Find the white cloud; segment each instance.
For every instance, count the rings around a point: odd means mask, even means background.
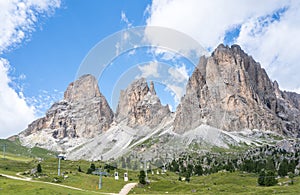
[[[158,78],[160,76],[158,72],[158,64],[155,60],[154,62],[150,62],[150,63],[145,65],[139,66],[138,67],[141,72],[141,75],[139,77],[147,78],[151,77]]]
[[[121,14],[121,22],[123,22],[127,25],[127,29],[128,28],[132,27],[132,24],[128,19],[124,11],[122,11]]]
[[[168,70],[168,79],[165,80],[164,83],[166,86],[165,90],[169,92],[170,92],[173,97],[174,101],[174,105],[175,107],[179,104],[182,97],[185,93],[185,88],[189,77],[187,69],[184,63],[180,66],[170,67]]]
[[[153,54],[151,55],[155,57],[159,57],[163,60],[168,61],[172,60],[174,63],[179,57],[180,59],[180,55],[175,53],[174,51],[169,51],[165,48],[155,47],[150,47],[147,52]]]
[[[175,85],[177,84],[166,83],[166,88],[167,86],[166,90],[169,91],[174,98],[175,103],[176,107],[179,103],[181,98],[184,94],[185,92],[185,88],[184,88],[181,86]]]
[[[0,58],[0,137],[4,138],[20,131],[26,128],[29,123],[35,118],[35,109],[27,105],[26,101],[22,93],[19,94],[9,86],[11,81],[8,76],[9,70],[9,64],[7,60]]]
[[[28,105],[34,107],[35,109],[35,116],[38,117],[42,117],[45,113],[51,106],[55,102],[63,98],[63,92],[56,90],[51,91],[41,90],[38,96],[28,97],[26,97],[26,101]]]
[[[26,33],[34,30],[34,25],[37,20],[37,15],[41,13],[46,13],[47,14],[51,13],[53,9],[60,6],[60,0],[29,0],[25,1],[21,0],[0,0],[0,7],[1,10],[0,15],[0,23],[1,21],[0,30],[0,55],[4,51],[14,46],[22,41],[26,37]]]
[[[171,76],[171,77],[174,82],[178,82],[180,83],[185,82],[183,83],[187,82],[189,77],[187,69],[185,65],[183,63],[182,66],[178,66],[169,68],[168,72]]]
[[[256,59],[266,68],[271,78],[278,81],[282,89],[293,90],[300,87],[300,78],[297,74],[300,70],[299,62],[300,60],[299,50],[300,40],[299,34],[300,34],[300,3],[292,3],[286,11],[282,15],[279,21],[270,22],[270,17],[263,20],[250,20],[242,25],[240,35],[237,39],[237,43],[239,44]]]
[[[147,25],[162,26],[172,28],[187,34],[201,43],[205,48],[217,46],[223,40],[226,30],[233,26],[233,25],[242,23],[250,17],[267,13],[269,13],[283,6],[282,1],[270,0],[265,1],[255,0],[251,1],[239,0],[231,0],[225,1],[221,0],[209,1],[189,0],[187,1],[175,0],[154,0],[152,3],[150,15],[147,21]]]
[[[52,13],[54,9],[60,7],[60,0],[1,0],[0,3],[0,55],[5,51],[9,51],[26,39],[34,29],[38,19],[38,15],[48,15]],[[35,108],[28,105],[22,91],[22,84],[13,82],[14,77],[9,75],[10,71],[14,67],[10,67],[9,63],[5,58],[0,58],[0,137],[5,138],[24,130],[27,126],[35,117]],[[22,74],[18,77],[18,81],[26,79],[26,75]],[[15,89],[19,91],[18,93]]]
[[[266,68],[272,79],[278,80],[282,88],[287,89],[295,89],[300,88],[300,77],[294,73],[300,72],[299,62],[300,60],[299,50],[300,40],[299,36],[300,30],[300,6],[299,1],[295,0],[284,1],[276,0],[254,0],[250,1],[244,0],[230,0],[226,1],[220,0],[209,1],[189,0],[185,1],[179,0],[153,0],[149,13],[149,17],[147,20],[147,26],[161,26],[174,29],[184,33],[192,37],[207,49],[214,49],[219,43],[223,42],[226,32],[238,26],[241,26],[241,31],[239,35],[236,39],[236,42],[241,45],[243,49],[255,58],[255,60],[261,62],[261,65]],[[281,9],[286,9],[279,20],[274,20],[271,15]],[[163,35],[163,37],[168,37],[168,35]],[[154,44],[156,40],[152,40]]]

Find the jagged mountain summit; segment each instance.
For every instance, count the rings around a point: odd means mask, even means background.
[[[168,115],[170,112],[168,105],[162,106],[159,98],[157,97],[153,82],[150,82],[150,88],[145,79],[141,78],[142,79],[135,80],[124,92],[123,89],[120,93],[120,98],[116,113],[116,121],[119,122],[126,119],[128,126],[133,127],[137,125],[146,125],[152,127],[156,127],[166,115]]]
[[[120,97],[114,121],[111,125],[110,129],[104,133],[95,137],[79,147],[69,151],[68,156],[72,159],[78,159],[82,158],[92,160],[106,160],[124,155],[140,144],[165,130],[172,130],[172,123],[174,119],[174,113],[170,112],[168,105],[164,106],[161,104],[160,100],[156,94],[153,82],[150,82],[150,87],[144,78],[140,78],[131,83],[126,89],[120,92]]]
[[[239,131],[245,129],[250,129],[269,130],[294,137],[299,136],[300,126],[299,95],[292,93],[280,91],[276,81],[272,82],[265,71],[252,57],[247,55],[237,44],[230,47],[220,44],[210,57],[201,57],[200,61],[189,80],[186,89],[186,93],[177,109],[174,124],[174,131],[178,133],[183,133],[188,130],[194,129],[200,125],[204,124],[224,130],[231,131]]]
[[[261,136],[272,142],[272,135],[279,136],[283,135],[296,138],[300,136],[300,95],[292,92],[281,91],[277,82],[272,82],[263,68],[252,57],[248,55],[236,44],[230,47],[220,44],[209,57],[201,57],[198,65],[189,79],[186,89],[186,93],[182,99],[175,113],[170,112],[168,105],[163,106],[159,98],[156,94],[153,82],[148,85],[146,80],[142,78],[134,81],[128,88],[120,92],[120,98],[115,115],[98,88],[97,80],[92,75],[85,75],[69,85],[64,95],[64,99],[56,103],[47,111],[46,116],[33,122],[22,132],[18,136],[22,144],[30,147],[37,146],[56,151],[60,150],[66,153],[69,159],[105,160],[119,157],[133,151],[137,154],[142,151],[150,157],[155,158],[154,153],[159,154],[166,153],[171,154],[175,152],[187,150],[196,145],[226,147],[230,145],[249,144],[262,144]],[[150,147],[140,148],[146,141]]]
[[[64,94],[64,98],[63,100],[53,104],[51,108],[46,112],[46,116],[39,119],[29,124],[28,128],[19,134],[19,137],[22,144],[28,146],[38,146],[52,150],[66,150],[67,148],[76,146],[83,143],[88,139],[92,138],[101,133],[109,129],[111,123],[112,123],[114,115],[105,98],[99,91],[97,80],[91,75],[85,75],[70,84]]]

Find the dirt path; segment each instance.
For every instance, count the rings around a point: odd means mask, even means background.
[[[136,183],[129,183],[125,185],[121,190],[118,195],[127,195],[130,191],[130,190],[136,186],[138,184]]]

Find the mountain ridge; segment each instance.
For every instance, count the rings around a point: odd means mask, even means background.
[[[136,80],[125,89],[120,92],[120,97],[116,113],[114,113],[101,93],[96,80],[92,75],[85,75],[69,85],[62,101],[56,103],[47,111],[46,116],[31,123],[26,130],[22,131],[18,136],[22,144],[29,147],[37,146],[56,151],[60,150],[68,154],[72,159],[85,158],[91,160],[96,160],[115,158],[132,150],[137,150],[138,144],[148,139],[157,139],[159,144],[155,143],[149,149],[149,154],[153,151],[160,151],[160,147],[164,148],[174,152],[174,145],[180,142],[188,144],[179,144],[184,148],[193,143],[209,144],[208,139],[214,144],[226,147],[244,142],[250,144],[257,143],[253,139],[245,137],[242,133],[258,129],[262,132],[270,132],[296,138],[300,136],[300,95],[292,92],[281,91],[277,82],[271,80],[260,64],[242,50],[239,45],[225,46],[221,43],[209,57],[202,56],[197,66],[190,77],[186,88],[186,92],[177,108],[175,113],[170,112],[168,105],[163,106],[156,94],[154,84],[150,81],[150,87],[144,78]],[[213,133],[209,137],[207,133]]]

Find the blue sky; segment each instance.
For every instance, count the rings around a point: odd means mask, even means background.
[[[134,18],[130,21],[135,25],[145,25],[144,12],[149,2],[145,1],[133,1],[134,3],[126,3],[124,0],[117,3],[110,1],[104,1],[90,0],[89,3],[83,3],[83,1],[74,1],[69,0],[62,1],[61,8],[55,10],[55,13],[50,17],[39,17],[39,22],[36,26],[36,31],[30,34],[28,40],[23,42],[11,51],[5,52],[2,56],[10,61],[15,70],[13,74],[18,75],[25,74],[26,78],[21,85],[24,85],[24,95],[28,97],[36,96],[44,90],[54,94],[56,89],[60,92],[64,91],[69,83],[74,80],[78,68],[81,62],[90,49],[98,42],[107,36],[126,27],[125,23],[121,21],[121,12],[124,11],[128,12],[128,17]]]
[[[117,32],[130,29],[137,26],[143,26],[147,29],[152,26],[159,26],[174,29],[174,34],[157,37],[147,33],[143,34],[147,39],[149,45],[156,45],[156,47],[131,48],[132,50],[116,55],[99,78],[100,88],[112,107],[116,107],[120,88],[125,88],[133,79],[143,76],[155,81],[156,87],[163,104],[170,104],[171,110],[175,109],[185,91],[185,85],[196,64],[191,61],[187,53],[178,53],[162,48],[164,39],[171,42],[177,31],[196,41],[209,53],[220,43],[231,44],[237,43],[266,69],[272,80],[278,80],[282,89],[300,92],[300,78],[295,72],[300,70],[298,63],[300,59],[298,47],[300,43],[300,21],[299,3],[295,0],[286,1],[272,0],[261,1],[257,0],[247,1],[231,0],[227,2],[216,0],[212,1],[150,0],[145,1],[135,0],[128,1],[68,0],[3,0],[0,4],[0,21],[2,25],[0,29],[0,137],[7,137],[23,130],[30,122],[43,114],[53,102],[61,99],[68,84],[76,78],[78,69],[90,50],[98,43]],[[178,45],[173,45],[168,49],[178,50]],[[125,38],[119,43],[124,45]],[[192,50],[195,48],[184,48]]]

